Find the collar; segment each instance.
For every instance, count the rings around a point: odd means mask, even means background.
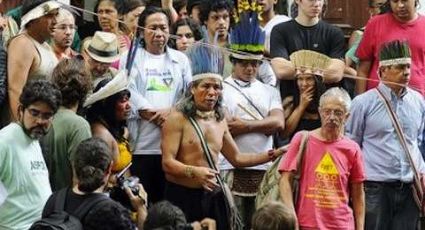
[[[251,86],[254,81],[255,80],[249,81],[243,81],[238,79],[232,78],[235,84],[240,87],[243,88],[247,88],[251,87]]]
[[[392,89],[387,86],[383,83],[379,83],[378,87],[384,95],[386,97],[390,99],[394,98],[398,98],[398,97],[392,90]],[[408,91],[407,92],[407,88],[408,87],[404,88],[399,98],[401,99],[406,95]]]

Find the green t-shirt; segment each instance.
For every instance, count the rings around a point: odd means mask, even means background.
[[[0,130],[0,229],[5,230],[13,229],[20,230],[29,228],[33,222],[41,218],[42,210],[51,192],[48,176],[48,171],[42,155],[41,149],[38,141],[27,136],[20,125],[16,123],[12,123]]]
[[[49,170],[49,177],[51,184],[52,190],[56,191],[68,186],[72,186],[72,173],[70,161],[71,157],[75,152],[79,144],[83,141],[91,137],[91,131],[89,123],[85,119],[68,109],[60,108],[55,115],[49,132],[42,138],[41,143],[46,163]]]

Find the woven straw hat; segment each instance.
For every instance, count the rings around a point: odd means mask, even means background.
[[[99,62],[106,63],[111,63],[119,59],[120,55],[119,54],[119,49],[117,36],[115,34],[107,32],[97,31],[94,35],[90,42],[85,50],[89,55],[90,57]]]

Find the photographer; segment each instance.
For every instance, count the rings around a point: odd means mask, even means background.
[[[91,138],[84,141],[79,145],[75,154],[71,160],[73,169],[75,185],[71,188],[64,188],[68,190],[65,200],[65,204],[64,211],[74,216],[76,211],[83,202],[88,199],[92,199],[99,194],[103,194],[109,178],[113,164],[111,150],[104,141],[98,138]],[[83,218],[80,220],[85,230],[91,230],[100,229],[104,230],[109,229],[137,229],[132,221],[129,210],[125,208],[119,203],[109,198],[107,198],[93,205]],[[128,187],[126,192],[130,199],[132,207],[137,211],[137,227],[142,230],[144,220],[147,214],[146,205],[146,194],[142,186],[138,183],[139,193],[135,196]],[[56,201],[60,190],[52,195],[47,202],[43,211],[43,218],[47,217],[54,212]]]

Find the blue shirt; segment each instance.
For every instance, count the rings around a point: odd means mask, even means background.
[[[413,173],[408,159],[399,139],[384,103],[374,88],[354,98],[352,103],[351,114],[346,125],[346,134],[353,140],[357,142],[360,146],[364,155],[366,178],[370,181],[382,181],[387,182],[396,181],[411,182],[413,179]],[[406,88],[400,97],[399,97],[388,87],[381,83],[378,87],[391,104],[392,108],[396,115],[403,130],[407,143],[410,148],[416,166],[420,172],[425,173],[425,165],[420,151],[423,139],[425,112],[425,102],[423,98],[420,94],[413,90]]]

